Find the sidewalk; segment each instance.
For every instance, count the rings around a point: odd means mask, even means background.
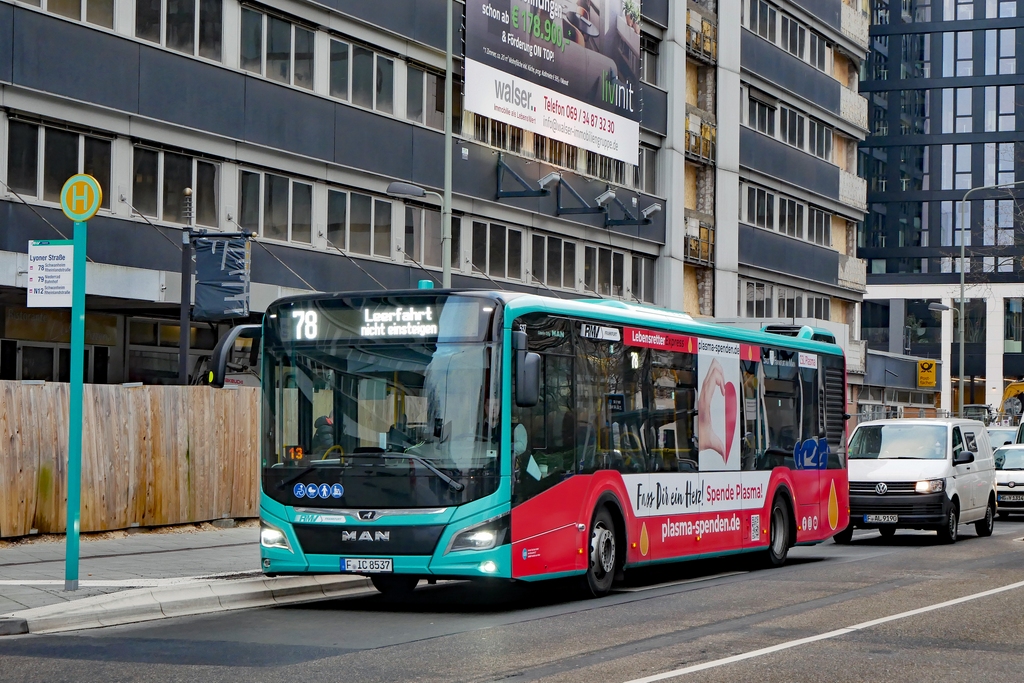
[[[336,575],[265,578],[259,568],[259,527],[255,520],[242,522],[237,528],[218,528],[207,524],[82,536],[78,591],[64,592],[64,537],[47,537],[14,542],[0,542],[0,636],[88,628],[194,614],[315,600],[374,591],[368,580],[360,576]]]
[[[237,528],[219,529],[209,524],[183,526],[152,530],[141,530],[135,533],[119,532],[83,536],[80,548],[79,591],[64,592],[65,544],[62,536],[33,539],[16,543],[0,543],[0,615],[133,588],[160,586],[234,574],[252,577],[259,575],[259,526],[254,520],[242,522]]]

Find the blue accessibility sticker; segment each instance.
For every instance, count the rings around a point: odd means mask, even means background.
[[[331,488],[331,497],[337,499],[341,498],[344,494],[344,487],[339,483],[335,483]]]
[[[301,483],[296,483],[293,489],[293,493],[295,497],[299,498],[303,498],[306,494],[306,490],[305,485]]]
[[[318,497],[318,489],[317,485],[311,483],[306,485],[306,496],[312,499]]]
[[[319,494],[320,498],[325,499],[329,498],[331,494],[331,489],[330,485],[324,483],[319,486]]]
[[[526,548],[523,548],[522,553],[522,557],[524,560],[527,559],[528,553]]]

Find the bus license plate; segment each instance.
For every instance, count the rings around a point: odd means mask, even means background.
[[[347,572],[364,573],[389,573],[393,572],[393,559],[347,558],[341,558],[341,571]]]
[[[889,523],[898,523],[898,515],[869,515],[867,513],[864,517],[864,523],[880,523],[884,524]]]
[[[1001,494],[997,496],[998,501],[1007,502],[1024,502],[1024,494]]]

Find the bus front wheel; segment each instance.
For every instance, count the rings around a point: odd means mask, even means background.
[[[591,527],[588,569],[585,578],[585,587],[591,596],[600,597],[607,594],[611,589],[615,576],[617,565],[617,555],[618,551],[615,525],[611,515],[606,507],[601,507],[595,513]]]
[[[388,599],[398,599],[410,597],[418,583],[418,577],[405,575],[383,574],[379,574],[370,577],[373,586]]]

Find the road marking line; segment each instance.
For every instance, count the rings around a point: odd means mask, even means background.
[[[927,606],[808,637],[802,638],[708,662],[628,681],[625,683],[653,683],[766,655],[811,643],[834,638],[889,622],[902,619],[1023,587],[1024,581],[1022,581],[959,598]]]
[[[612,591],[614,593],[624,593],[639,592],[661,588],[713,580],[714,579],[722,578],[749,573],[748,571],[730,571],[702,577],[668,582],[647,586],[623,588],[617,588]]]
[[[126,579],[86,579],[79,582],[80,587],[117,587],[132,588],[157,587],[233,579],[249,579],[262,577],[262,572],[258,569],[251,572],[233,572],[214,574],[203,576],[163,578],[158,579],[148,578]],[[16,587],[21,586],[27,587],[64,586],[64,580],[48,580],[44,579],[30,580],[0,580],[0,586]]]

